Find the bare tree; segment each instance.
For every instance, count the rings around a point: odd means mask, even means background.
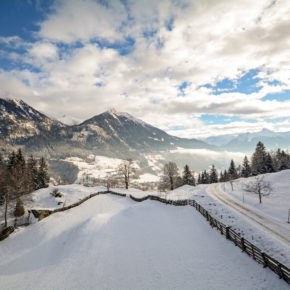
[[[264,176],[256,176],[254,181],[251,182],[246,185],[244,189],[245,191],[250,192],[257,194],[258,194],[259,198],[259,202],[261,205],[262,201],[262,197],[265,196],[269,195],[272,191],[272,188],[269,182],[267,182],[264,180]]]
[[[134,173],[133,162],[131,159],[127,159],[129,160],[125,160],[120,164],[118,169],[119,175],[123,180],[125,185],[125,188],[128,189],[129,187],[131,175]]]
[[[171,191],[172,190],[173,190],[176,185],[176,184],[179,179],[178,168],[176,164],[177,163],[171,162],[164,164],[163,172],[163,176],[161,178],[161,184],[160,188],[169,187]],[[182,180],[181,181],[182,183]]]

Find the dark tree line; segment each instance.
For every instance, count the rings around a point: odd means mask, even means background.
[[[35,190],[46,187],[48,187],[49,179],[47,166],[46,162],[44,158],[41,158],[38,162],[32,155],[26,159],[23,155],[21,149],[16,152],[11,152],[6,160],[0,155],[0,204],[4,204],[5,222],[5,228],[7,225],[7,215],[9,202],[17,199],[15,212],[16,214],[15,216],[19,215],[22,211],[20,208],[22,204],[21,197],[26,194],[30,193]]]
[[[267,152],[263,142],[258,142],[255,151],[251,157],[251,162],[246,155],[242,164],[237,167],[236,166],[233,160],[231,160],[229,168],[226,170],[221,171],[219,175],[214,165],[213,164],[209,171],[205,170],[198,174],[197,183],[196,183],[193,172],[190,170],[188,165],[185,165],[182,176],[179,175],[177,166],[174,162],[170,162],[164,165],[164,170],[159,187],[160,190],[168,189],[172,190],[175,188],[186,184],[195,186],[197,184],[207,184],[231,181],[241,177],[245,177],[256,176],[261,174],[275,172],[290,168],[290,155],[283,150],[279,149],[275,151]]]

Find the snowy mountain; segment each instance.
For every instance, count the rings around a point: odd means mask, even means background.
[[[122,158],[135,157],[141,153],[175,149],[179,147],[188,148],[202,148],[211,149],[215,147],[197,139],[185,139],[172,136],[163,131],[135,118],[127,113],[120,113],[113,109],[93,117],[78,125],[67,126],[57,121],[51,119],[31,107],[22,101],[18,100],[8,100],[0,99],[1,108],[0,131],[0,138],[11,144],[23,145],[26,152],[31,153],[59,157],[78,156],[82,157],[87,156],[92,153]]]
[[[39,112],[21,100],[13,99],[0,99],[0,139],[12,144],[20,144],[24,142],[29,138],[38,135],[43,135],[51,131],[64,127],[64,125],[60,122],[52,119]]]
[[[259,141],[262,141],[268,150],[273,149],[281,148],[285,149],[290,148],[290,132],[274,132],[265,128],[260,131],[253,133],[245,133],[237,135],[223,135],[219,136],[209,137],[204,140],[206,142],[213,145],[219,146],[223,149],[238,152],[254,152],[256,145]]]

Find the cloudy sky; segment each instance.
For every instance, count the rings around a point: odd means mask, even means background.
[[[185,137],[201,137],[231,133],[258,131],[265,128],[277,131],[290,131],[290,0],[255,1],[251,0],[168,0],[164,1],[136,0],[83,0],[66,1],[52,0],[0,0],[0,96],[20,98],[48,115],[66,122],[79,122],[111,108],[129,113],[174,135]]]

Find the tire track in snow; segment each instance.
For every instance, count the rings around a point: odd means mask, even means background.
[[[222,203],[237,211],[269,232],[271,232],[276,237],[285,242],[289,245],[290,243],[290,229],[267,217],[261,215],[244,206],[237,202],[232,199],[222,191],[219,184],[215,184],[208,186],[207,190],[208,194]]]

